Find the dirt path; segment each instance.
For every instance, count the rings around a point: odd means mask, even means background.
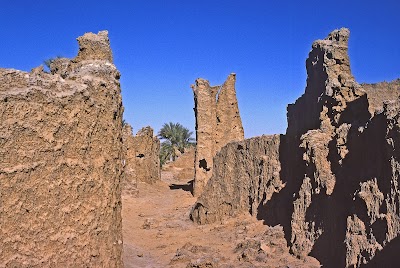
[[[294,258],[288,252],[281,227],[269,227],[249,216],[243,216],[228,220],[222,223],[200,226],[190,221],[189,216],[190,209],[196,200],[189,191],[190,186],[187,182],[175,180],[170,172],[163,172],[161,181],[154,185],[150,185],[143,183],[139,183],[139,197],[123,196],[123,209],[124,263],[126,268],[141,267],[258,267],[319,267],[318,262],[312,258],[301,260]]]

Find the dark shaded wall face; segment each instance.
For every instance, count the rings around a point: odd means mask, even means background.
[[[305,215],[305,221],[316,223],[314,228],[324,230],[313,245],[310,255],[317,258],[325,267],[346,267],[346,256],[348,249],[345,243],[347,234],[350,238],[354,234],[348,233],[347,218],[356,215],[365,225],[365,232],[366,236],[372,232],[380,245],[386,243],[387,226],[385,218],[380,218],[370,224],[371,217],[368,213],[365,201],[358,196],[361,184],[376,178],[378,187],[384,196],[390,195],[392,182],[393,168],[390,158],[395,157],[392,147],[388,145],[386,133],[388,132],[387,119],[383,113],[370,119],[367,96],[365,95],[349,103],[347,108],[341,116],[340,124],[351,123],[350,129],[347,135],[347,154],[343,160],[338,153],[336,140],[334,138],[329,144],[329,156],[332,171],[336,179],[335,189],[331,195],[326,195],[321,192],[312,196],[312,201]],[[258,208],[257,218],[272,226],[279,224],[284,227],[285,237],[289,243],[293,238],[292,227],[293,203],[297,196],[304,176],[312,176],[316,169],[308,167],[303,159],[304,149],[299,147],[299,141],[294,137],[287,137],[281,138],[279,153],[279,159],[281,166],[280,179],[287,185],[280,192],[263,206],[262,202]],[[384,201],[380,209],[380,213],[386,213],[387,209]],[[359,252],[367,261],[371,260],[371,256],[363,252]],[[394,136],[393,141],[398,142],[398,131],[392,131]],[[312,181],[312,188],[316,189],[317,185]]]
[[[322,109],[322,104],[318,99],[323,93],[325,89],[325,82],[327,78],[327,73],[323,69],[323,62],[324,52],[320,49],[316,50],[310,50],[309,57],[306,61],[307,73],[308,73],[307,84],[304,94],[300,98],[296,100],[295,104],[289,104],[287,108],[287,114],[288,126],[286,135],[300,139],[301,135],[312,129],[316,129],[320,127],[319,115]]]
[[[386,97],[380,96],[375,86],[365,94],[351,75],[348,63],[347,46],[334,44],[324,50],[314,46],[307,61],[308,78],[306,91],[294,104],[288,106],[288,128],[286,137],[281,139],[279,158],[281,165],[280,177],[285,187],[268,202],[258,207],[257,218],[264,220],[266,224],[273,225],[280,224],[284,227],[285,237],[295,254],[304,253],[315,257],[326,267],[344,267],[370,261],[376,251],[388,242],[388,238],[398,234],[389,234],[393,228],[389,227],[391,203],[397,203],[398,195],[393,187],[397,180],[398,169],[396,152],[394,148],[398,135],[397,124],[384,112],[370,119],[378,107],[382,107],[385,100],[396,100],[398,95],[393,89],[392,84],[382,89]],[[323,151],[327,152],[328,166],[321,169],[329,168],[336,181],[331,195],[324,192],[324,188],[320,189],[318,159]],[[324,150],[317,139],[309,141],[306,147],[300,146],[311,129],[317,131],[316,135],[331,137]],[[300,216],[305,218],[300,223],[309,226],[299,231],[293,228],[294,220],[300,215],[294,210],[300,204],[305,213]],[[301,192],[305,178],[310,178],[311,186],[308,193]],[[299,198],[304,194],[311,196],[310,204]],[[375,212],[370,202],[378,207]],[[303,237],[312,237],[308,241]],[[336,63],[331,61],[336,56]],[[333,53],[331,49],[338,49]]]
[[[398,261],[399,255],[400,241],[400,237],[396,237],[385,246],[384,250],[376,252],[376,254],[373,259],[366,264],[362,264],[361,267],[366,268],[376,268],[380,267],[389,268],[395,268],[399,267],[399,263]]]
[[[313,201],[307,212],[307,219],[315,221],[316,225],[324,230],[316,241],[310,254],[315,257],[326,267],[346,267],[346,253],[348,249],[343,241],[346,241],[346,235],[353,236],[349,233],[347,222],[349,216],[356,215],[365,225],[365,232],[369,234],[374,225],[374,234],[380,244],[382,244],[386,233],[385,228],[380,227],[382,220],[377,220],[373,225],[369,226],[370,218],[367,213],[366,203],[356,195],[360,190],[360,184],[373,179],[377,178],[378,184],[381,191],[386,188],[382,184],[390,183],[391,166],[385,150],[386,146],[385,131],[385,121],[377,117],[369,123],[367,128],[361,133],[356,123],[350,128],[347,139],[347,148],[349,152],[340,164],[335,142],[331,142],[329,159],[332,159],[332,170],[336,178],[336,182],[335,189],[330,197],[322,194],[313,196]],[[367,106],[364,106],[364,113],[368,113]],[[358,99],[353,105],[359,106]],[[364,256],[368,261],[371,256]]]

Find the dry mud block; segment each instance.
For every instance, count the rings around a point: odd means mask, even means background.
[[[10,69],[0,69],[0,263],[0,267],[122,267],[122,244],[120,179],[123,167],[122,162],[122,105],[119,80],[120,75],[113,63],[107,32],[103,31],[96,34],[88,33],[78,38],[80,48],[78,56],[72,60],[63,58],[53,61],[51,65],[51,74],[43,72],[43,68],[36,68],[29,73]]]
[[[196,142],[195,165],[195,175],[193,192],[194,196],[200,196],[205,186],[213,173],[213,158],[220,149],[229,142],[244,140],[244,132],[239,112],[235,89],[236,75],[232,72],[222,86],[210,86],[207,80],[199,78],[192,87],[194,93],[196,125]]]

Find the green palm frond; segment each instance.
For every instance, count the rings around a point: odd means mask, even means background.
[[[163,140],[164,140],[161,145],[160,161],[163,165],[167,161],[173,161],[176,159],[178,152],[184,153],[185,149],[189,147],[194,145],[194,138],[191,137],[193,133],[179,123],[174,123],[170,122],[164,124],[158,133],[158,137]]]

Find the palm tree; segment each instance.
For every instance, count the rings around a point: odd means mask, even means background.
[[[170,122],[164,124],[160,130],[158,134],[159,138],[164,140],[161,145],[160,160],[162,164],[168,161],[174,161],[179,153],[184,153],[185,149],[189,147],[194,145],[194,140],[191,136],[193,133],[179,123],[174,123]]]
[[[160,165],[162,166],[167,162],[172,160],[170,159],[175,159],[176,157],[176,152],[175,150],[169,141],[168,140],[161,143],[160,154]]]

